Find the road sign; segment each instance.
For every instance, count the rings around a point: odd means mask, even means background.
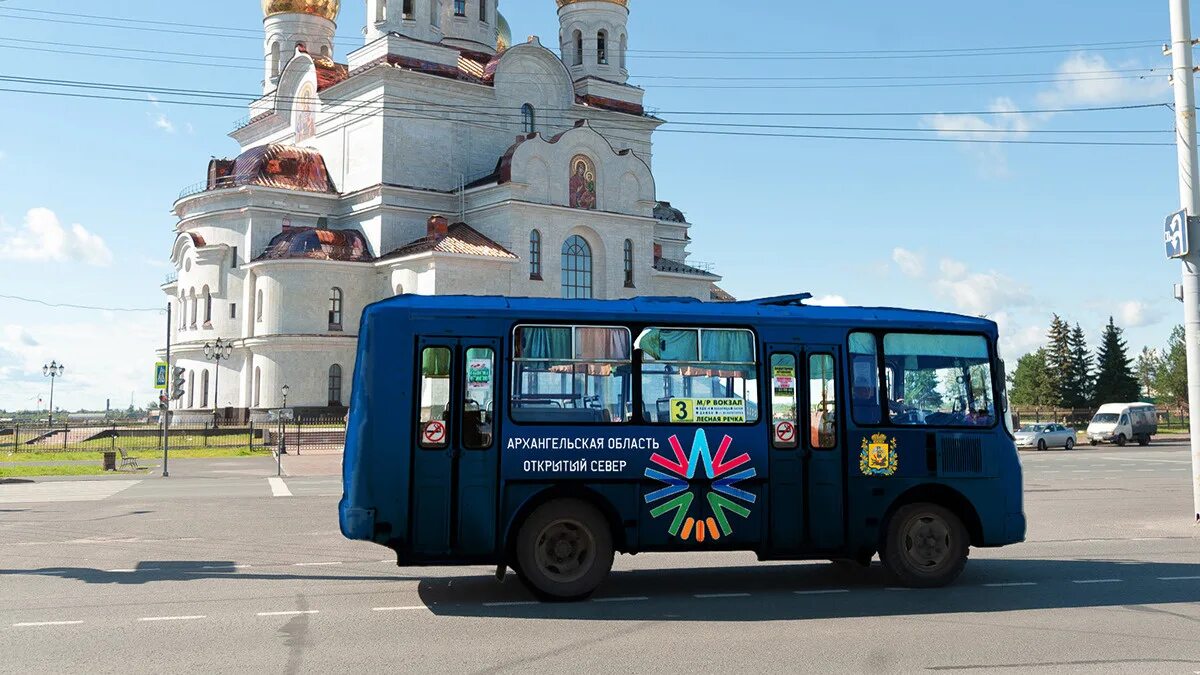
[[[1168,217],[1165,223],[1164,238],[1166,254],[1169,259],[1176,258],[1182,258],[1188,255],[1190,251],[1189,220],[1186,211],[1180,211]]]
[[[168,385],[168,371],[169,367],[167,363],[163,362],[157,362],[155,369],[155,384],[154,388],[157,390],[166,390]]]

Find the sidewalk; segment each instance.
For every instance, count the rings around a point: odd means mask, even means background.
[[[298,456],[290,454],[284,455],[282,463],[284,475],[290,477],[313,476],[342,476],[342,453],[325,455],[305,454]]]

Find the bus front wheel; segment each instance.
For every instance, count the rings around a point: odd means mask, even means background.
[[[574,499],[558,499],[539,506],[527,518],[517,534],[516,559],[519,576],[535,595],[544,600],[570,601],[586,598],[605,580],[611,569],[614,553],[611,533],[606,519],[596,508],[586,502]]]
[[[896,510],[888,522],[886,538],[880,556],[885,567],[905,586],[916,588],[929,588],[945,586],[954,581],[964,569],[969,551],[969,539],[967,531],[961,520],[949,510],[936,504],[919,503],[906,505]]]

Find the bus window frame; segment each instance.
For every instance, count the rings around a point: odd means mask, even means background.
[[[462,448],[466,452],[486,452],[496,448],[499,425],[496,410],[496,400],[501,390],[497,365],[499,357],[494,346],[489,344],[471,344],[464,342],[462,349],[462,377],[463,397],[462,410],[459,411],[458,434]],[[467,444],[464,426],[466,422],[466,406],[469,370],[468,356],[472,350],[484,350],[491,352],[492,370],[491,385],[492,407],[492,415],[490,423],[490,441],[485,447],[472,447]],[[486,413],[486,407],[482,412]]]
[[[456,347],[433,339],[416,351],[416,390],[417,394],[414,398],[414,418],[416,431],[417,449],[424,452],[445,451],[452,447],[452,435],[456,432],[455,425],[459,424],[454,408],[454,378],[456,354]],[[449,362],[448,389],[446,409],[450,419],[422,421],[421,416],[425,377],[423,367],[425,351],[443,349],[449,352],[450,356]],[[438,444],[429,444],[424,440],[426,426],[434,421],[443,421],[445,428],[445,440]]]
[[[635,372],[634,385],[635,414],[641,425],[666,428],[693,428],[707,426],[723,428],[742,428],[759,426],[764,420],[764,408],[770,411],[770,401],[764,403],[764,396],[767,392],[764,367],[769,370],[768,360],[759,356],[766,353],[766,347],[761,344],[758,332],[753,327],[742,325],[701,325],[695,324],[690,326],[668,325],[656,323],[648,323],[637,326],[638,337],[648,329],[697,331],[698,362],[703,363],[703,346],[701,330],[725,330],[744,331],[751,334],[754,351],[755,388],[758,396],[758,412],[756,420],[736,423],[686,422],[659,422],[655,420],[644,419],[642,381],[642,368],[646,363],[643,350],[636,347],[636,339],[634,346]],[[713,362],[726,365],[746,365],[730,362]],[[667,361],[653,361],[650,363],[674,363]]]
[[[997,380],[999,357],[996,343],[991,336],[985,333],[971,331],[905,328],[900,326],[885,328],[852,328],[847,331],[846,342],[847,354],[850,354],[850,334],[870,334],[875,340],[879,381],[877,385],[880,393],[881,422],[873,424],[861,423],[852,415],[850,419],[856,427],[864,429],[890,429],[914,431],[951,431],[958,432],[995,430],[1005,413],[997,409],[993,415],[993,419],[990,425],[914,425],[895,424],[891,421],[890,392],[887,387],[886,369],[891,367],[887,364],[883,338],[889,334],[905,334],[938,336],[942,335],[974,337],[982,338],[987,346],[991,375],[992,399],[996,407],[1001,399],[995,394],[999,388]],[[852,386],[852,382],[848,382],[848,386]]]
[[[580,322],[567,324],[561,323],[539,323],[527,320],[513,323],[508,333],[509,346],[505,350],[508,386],[503,395],[507,402],[505,407],[507,418],[505,423],[523,427],[557,427],[620,428],[637,424],[636,406],[629,420],[603,423],[585,422],[539,421],[518,421],[513,416],[514,393],[517,387],[517,380],[515,376],[515,367],[518,361],[515,355],[518,344],[516,331],[524,327],[545,328],[564,328],[571,329],[572,343],[572,352],[574,356],[576,343],[575,328],[614,329],[624,330],[629,335],[630,357],[630,400],[635,402],[637,397],[636,382],[636,354],[632,329],[627,325],[608,323],[596,323]],[[563,360],[573,363],[625,363],[613,361],[574,359]],[[533,361],[544,361],[547,359],[529,359]]]
[[[843,367],[840,366],[836,355],[829,351],[807,351],[804,358],[805,372],[807,383],[807,398],[805,402],[810,409],[813,403],[811,395],[812,358],[817,357],[828,357],[832,366],[833,374],[830,381],[834,396],[834,444],[830,447],[820,447],[812,442],[812,420],[810,415],[806,423],[805,446],[812,452],[828,453],[839,450],[844,442],[841,423],[843,412],[843,403],[838,397],[839,391],[838,384]]]

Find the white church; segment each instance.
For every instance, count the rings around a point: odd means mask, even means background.
[[[171,258],[178,273],[162,287],[174,306],[173,366],[185,369],[186,394],[172,405],[180,416],[260,417],[284,404],[311,414],[340,413],[348,403],[360,312],[365,305],[399,294],[474,294],[607,299],[654,295],[729,301],[711,270],[689,264],[690,225],[682,213],[657,197],[653,172],[652,134],[664,121],[645,112],[642,89],[627,83],[628,0],[556,0],[561,27],[557,54],[534,37],[515,45],[496,0],[367,0],[365,43],[340,64],[331,59],[340,0],[263,0],[265,69],[262,96],[231,136],[242,148],[237,158],[209,162],[207,180],[182,194],[172,209],[178,220]],[[205,346],[219,339],[233,346],[225,360],[206,359]]]

